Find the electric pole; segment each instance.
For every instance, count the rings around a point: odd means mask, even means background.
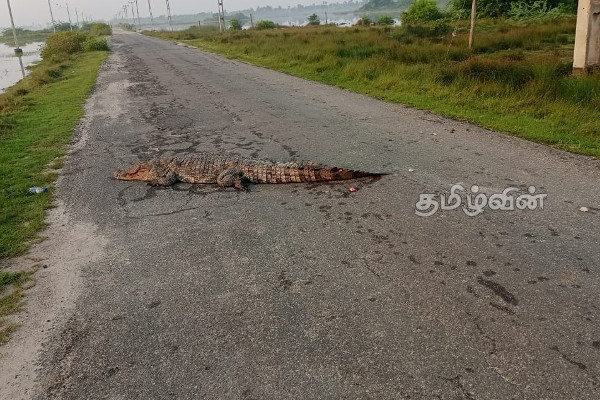
[[[133,6],[133,2],[130,2],[131,7],[132,11],[132,23],[135,28],[136,23],[135,22],[135,10]]]
[[[11,22],[15,44],[15,49],[14,51],[16,56],[18,56],[23,78],[25,78],[25,72],[21,57],[23,53],[18,44],[17,36],[15,27],[11,8],[9,0],[7,0],[8,9]]]
[[[221,34],[224,31],[225,27],[224,13],[223,0],[218,0],[219,14],[219,24]]]
[[[166,5],[167,9],[168,17],[170,28],[171,31],[173,31],[173,29],[171,13],[169,1],[170,0],[166,0]]]
[[[150,0],[148,0],[148,4],[149,12],[151,20],[152,31],[153,30],[154,32],[154,27],[153,16],[151,8]]]
[[[138,20],[138,26],[141,32],[141,27],[140,16],[139,11],[138,2],[139,1],[135,0],[137,16]]]
[[[476,0],[472,0],[471,19],[470,31],[469,38],[469,49],[472,49],[474,44],[474,35],[476,16]]]
[[[48,2],[51,18],[53,30],[53,33],[56,33],[56,26],[55,21],[54,19],[51,5],[50,0],[48,0]]]
[[[67,2],[65,2],[68,15],[70,28],[71,32],[73,30],[71,18],[69,10],[69,7]]]

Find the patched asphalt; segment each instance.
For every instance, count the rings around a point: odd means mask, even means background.
[[[101,259],[80,261],[83,287],[61,333],[45,345],[38,398],[83,399],[371,399],[599,399],[600,337],[599,243],[600,237],[600,161],[539,145],[418,110],[384,102],[138,34],[118,32],[111,39],[112,52],[99,77],[57,190],[72,220],[92,224],[106,241]],[[214,185],[178,184],[167,189],[113,179],[113,172],[137,161],[159,156],[190,155],[198,151],[285,161],[295,159],[388,174],[378,181],[363,180],[323,184],[254,185],[249,192],[217,189]],[[469,216],[461,209],[440,209],[430,217],[417,216],[416,204],[424,193],[439,201],[457,183],[469,190],[475,184],[486,198],[515,186],[517,195],[527,195],[530,186],[545,197],[542,209],[491,210],[487,205],[478,216]]]

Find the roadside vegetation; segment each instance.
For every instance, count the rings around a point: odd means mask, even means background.
[[[42,42],[53,32],[48,29],[34,31],[21,28],[16,28],[16,31],[20,45],[25,45],[29,43],[38,42]],[[12,29],[4,29],[0,35],[0,43],[5,44],[9,46],[14,46],[14,38]]]
[[[32,278],[32,272],[7,272],[0,270],[0,345],[4,344],[17,326],[13,323],[7,321],[8,316],[20,310],[22,306],[23,291],[28,283],[30,283]]]
[[[431,0],[417,0],[402,15],[406,22],[400,26],[388,26],[385,22],[371,26],[363,22],[354,27],[344,28],[328,25],[270,29],[231,30],[221,34],[211,27],[194,27],[180,32],[144,32],[169,40],[179,40],[200,48],[230,57],[386,100],[429,110],[565,150],[598,157],[600,150],[600,73],[579,77],[571,76],[576,17],[565,10],[565,5],[551,7],[546,3],[527,5],[521,2],[513,3],[502,17],[478,19],[474,48],[468,48],[469,16],[458,16],[464,10],[442,11]]]
[[[83,104],[94,86],[98,69],[107,56],[108,48],[105,37],[86,35],[78,32],[64,31],[49,36],[42,51],[42,61],[33,67],[29,75],[0,96],[0,344],[6,340],[7,336],[14,327],[5,318],[19,309],[24,285],[31,277],[32,272],[8,272],[2,263],[7,257],[16,256],[24,252],[37,240],[36,235],[45,225],[45,210],[52,206],[53,183],[62,164],[62,159],[73,134],[73,130],[83,113]],[[35,186],[50,188],[48,193],[30,194],[28,189]]]
[[[54,31],[59,32],[73,31],[92,36],[110,35],[112,30],[108,24],[102,23],[82,23],[81,26],[73,25],[67,22],[56,24],[54,28],[48,28],[40,30],[30,30],[22,28],[15,28],[19,44],[20,45],[36,42],[44,42]],[[6,28],[0,34],[0,42],[9,46],[14,46],[14,38],[12,28]]]

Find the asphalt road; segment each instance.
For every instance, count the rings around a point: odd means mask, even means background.
[[[410,108],[395,105],[233,61],[201,51],[131,33],[118,32],[111,38],[113,51],[100,76],[57,190],[71,221],[88,224],[102,243],[99,256],[77,262],[82,284],[58,336],[44,345],[36,398],[87,399],[600,399],[600,220],[600,161],[559,151]],[[155,188],[143,183],[113,180],[114,170],[156,156],[188,155],[198,151],[283,160],[298,159],[388,174],[381,179],[325,184],[254,185],[248,193],[206,185],[179,184],[168,188]],[[522,196],[530,185],[545,196],[542,209],[484,210],[470,217],[461,208],[441,210],[426,218],[415,213],[420,194],[448,195],[454,183],[469,189],[460,197],[464,206],[472,184],[488,197],[514,186]]]

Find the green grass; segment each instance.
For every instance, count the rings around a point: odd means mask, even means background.
[[[62,159],[72,136],[73,130],[83,113],[83,104],[94,86],[99,67],[107,56],[107,52],[78,53],[76,57],[66,56],[60,61],[43,61],[34,67],[26,78],[0,95],[0,262],[9,257],[23,254],[36,239],[36,235],[45,225],[45,210],[52,206],[52,191],[57,169],[62,168]],[[8,317],[22,308],[25,285],[32,280],[33,271],[9,272],[3,270],[0,263],[0,345],[7,341],[10,335],[17,327]],[[31,186],[50,187],[49,193],[28,194]]]
[[[384,100],[418,107],[569,151],[599,157],[600,147],[600,74],[577,78],[571,76],[575,23],[575,17],[563,18],[526,24],[504,20],[480,20],[473,50],[468,49],[468,21],[461,21],[454,37],[451,33],[454,28],[443,24],[427,26],[337,28],[332,26],[290,28],[271,30],[253,30],[220,34],[212,27],[195,27],[185,31],[146,33],[172,40],[180,40],[197,47],[237,59],[372,96]]]
[[[106,52],[79,53],[76,58],[68,59],[59,63],[42,63],[34,67],[29,76],[0,96],[0,259],[21,254],[28,248],[38,231],[44,227],[45,210],[52,206],[52,193],[53,183],[56,178],[56,168],[60,168],[62,158],[70,141],[75,126],[83,114],[83,103],[93,88],[99,67],[107,56]],[[28,189],[33,186],[50,187],[49,193],[30,195]]]

